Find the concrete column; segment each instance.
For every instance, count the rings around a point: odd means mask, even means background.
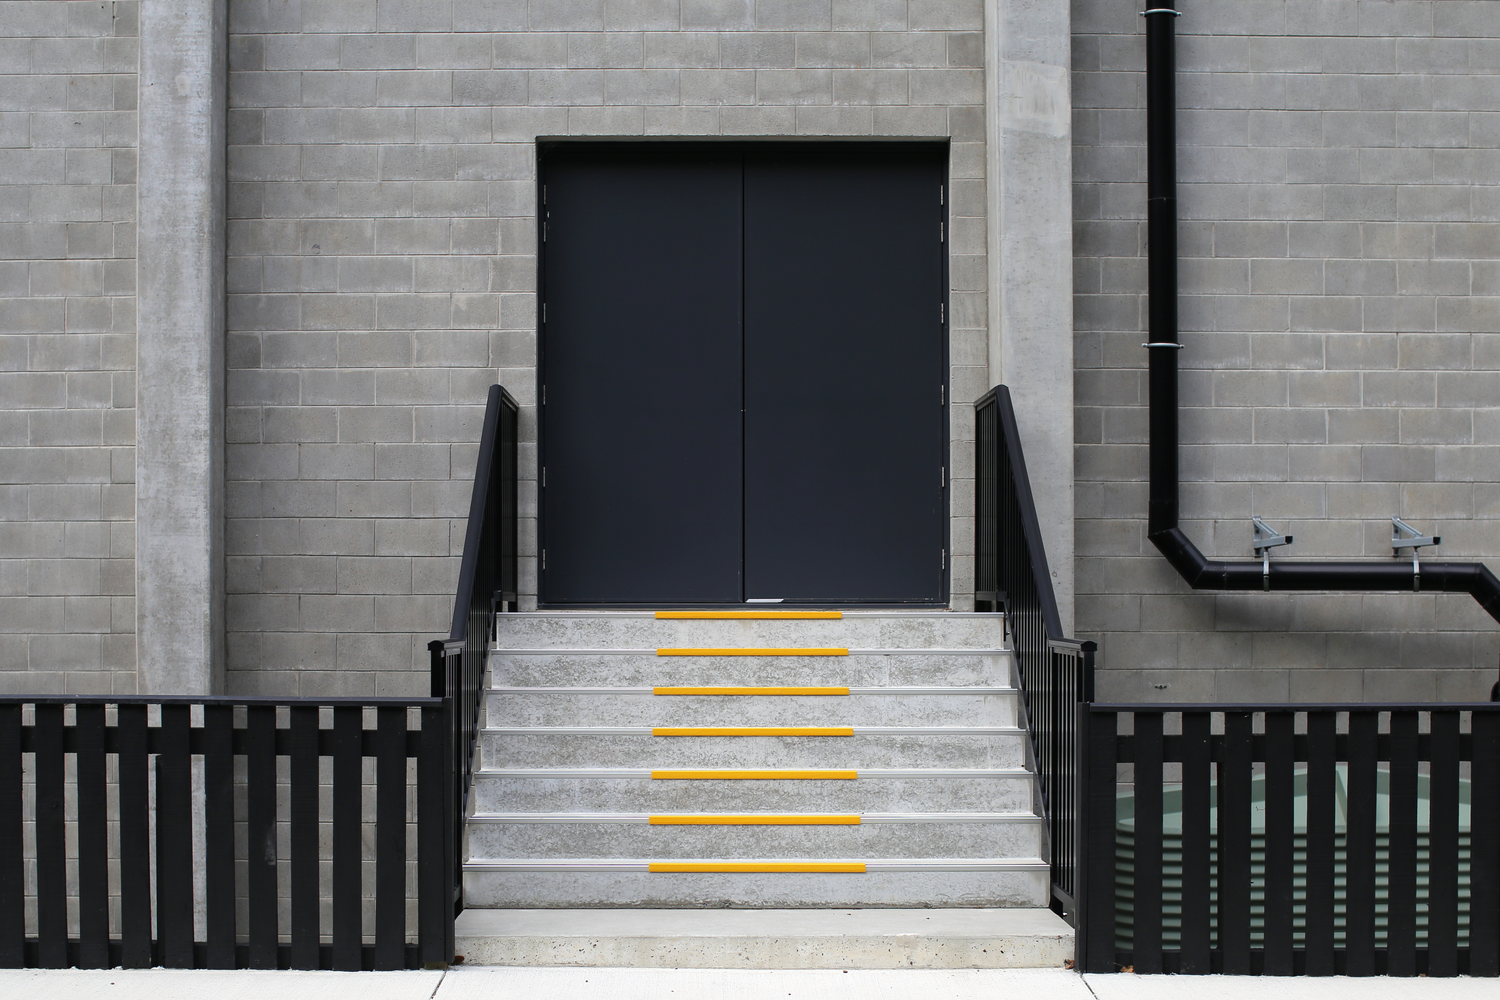
[[[227,86],[227,0],[142,0],[139,85],[136,599],[139,691],[154,694],[201,694],[222,691],[224,645],[223,490],[225,191],[225,133]]]
[[[1011,388],[1064,629],[1073,629],[1074,541],[1071,105],[1070,82],[1071,22],[1069,0],[986,0],[987,163],[990,369],[991,383],[1003,382]]]

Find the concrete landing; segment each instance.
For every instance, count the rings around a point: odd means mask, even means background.
[[[993,908],[820,910],[804,909],[470,909],[459,916],[456,948],[468,965],[753,969],[939,969],[1060,968],[1073,957],[1073,930],[1047,908]]]

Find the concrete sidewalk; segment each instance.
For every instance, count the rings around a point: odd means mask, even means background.
[[[321,972],[101,971],[0,971],[0,997],[12,1000],[343,1000],[523,1000],[590,998],[617,1000],[781,1000],[789,997],[810,1000],[1096,1000],[1259,1000],[1273,994],[1280,1000],[1477,1000],[1496,996],[1500,983],[1492,979],[1277,979],[1261,977],[1083,976],[1064,970],[757,970],[459,967],[448,972],[344,973]]]

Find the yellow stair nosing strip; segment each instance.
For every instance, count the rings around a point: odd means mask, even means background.
[[[656,650],[657,656],[849,656],[849,648],[769,648],[747,647],[705,648],[677,648],[663,647]]]
[[[659,696],[847,696],[851,693],[848,687],[825,686],[827,687],[753,686],[739,687],[725,686],[686,687],[682,686],[659,686],[653,688],[653,694]]]
[[[838,611],[657,611],[654,616],[658,619],[725,620],[745,619],[760,620],[837,620],[842,618],[842,612]]]
[[[747,862],[729,863],[700,862],[649,862],[648,871],[654,873],[866,873],[865,863],[774,862],[764,863]]]
[[[803,814],[771,815],[741,814],[665,814],[648,816],[649,825],[754,825],[777,826],[808,825],[861,825],[862,819],[860,815]]]
[[[809,769],[805,770],[745,769],[741,770],[711,769],[656,769],[651,772],[652,780],[857,780],[857,769]]]
[[[744,737],[797,736],[808,737],[851,737],[855,734],[851,726],[803,727],[653,727],[651,735],[661,737],[722,737],[733,736]]]

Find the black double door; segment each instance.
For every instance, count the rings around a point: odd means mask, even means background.
[[[560,144],[544,152],[542,163],[540,599],[546,605],[938,603],[946,598],[945,149],[930,145],[716,147],[708,144]]]

